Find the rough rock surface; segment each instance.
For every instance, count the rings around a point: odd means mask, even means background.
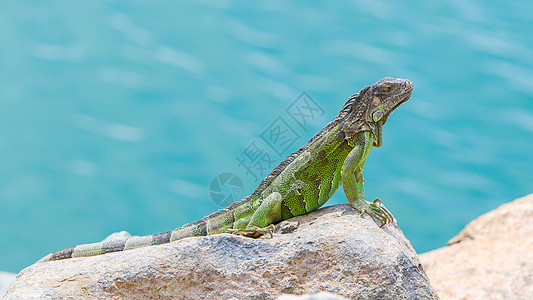
[[[275,300],[346,300],[347,298],[336,295],[326,292],[321,292],[316,294],[296,295],[284,295],[280,296]]]
[[[85,298],[202,299],[273,299],[282,294],[311,294],[325,291],[353,299],[437,299],[436,295],[420,265],[416,253],[395,224],[389,224],[381,228],[368,216],[362,218],[359,213],[346,204],[325,208],[290,220],[299,222],[299,226],[291,233],[275,234],[273,238],[252,239],[228,234],[188,238],[165,245],[155,246],[97,256],[34,264],[21,272],[6,294],[6,299],[64,298],[81,299]]]
[[[450,241],[448,246],[422,254],[420,258],[431,281],[442,299],[533,299],[533,194],[503,205],[495,210],[481,216],[470,223],[455,237]]]

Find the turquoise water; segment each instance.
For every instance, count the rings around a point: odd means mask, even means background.
[[[345,100],[353,93],[385,76],[409,78],[416,86],[411,100],[391,115],[384,129],[384,147],[372,151],[365,168],[367,198],[381,197],[419,253],[442,246],[471,219],[517,197],[533,192],[533,2],[528,0],[502,1],[335,1],[294,2],[270,1],[71,1],[59,0],[42,2],[24,1],[0,2],[0,270],[17,272],[51,251],[77,244],[99,241],[114,231],[126,230],[137,235],[166,231],[202,217],[221,207],[212,198],[212,179],[223,172],[233,174],[242,180],[242,191],[237,184],[222,187],[217,193],[248,194],[255,188],[261,167],[248,171],[236,160],[248,158],[250,153],[260,154],[262,166],[273,166],[301,145],[337,114]],[[290,138],[286,144],[264,139],[270,129],[280,124],[288,127]],[[317,104],[302,126],[292,116],[303,100]],[[327,204],[346,203],[341,191]],[[313,100],[297,98],[304,92]]]

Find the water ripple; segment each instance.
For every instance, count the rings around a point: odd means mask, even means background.
[[[140,142],[144,139],[145,131],[141,128],[120,124],[105,121],[86,115],[81,114],[77,114],[74,119],[74,123],[76,127],[95,134],[112,138],[117,140],[131,142]]]
[[[195,74],[200,74],[203,72],[204,66],[200,60],[187,53],[168,47],[159,47],[154,53],[154,58],[160,62],[168,64],[182,69],[188,72]]]
[[[36,43],[33,47],[33,52],[34,56],[42,59],[54,61],[58,61],[77,62],[81,61],[86,55],[85,49],[80,46],[73,45],[73,46],[58,45],[54,44],[42,43]]]
[[[111,27],[121,32],[125,35],[132,41],[141,45],[146,46],[150,45],[152,42],[152,35],[149,31],[139,27],[133,23],[131,19],[125,15],[121,14],[116,14],[109,18],[109,23]]]
[[[245,56],[245,59],[260,70],[264,72],[274,74],[287,73],[288,70],[281,63],[271,56],[266,55],[260,52],[253,52]]]
[[[351,40],[333,40],[325,43],[322,47],[323,51],[322,52],[327,55],[338,56],[344,56],[353,57],[361,59],[363,58],[368,61],[376,63],[386,63],[392,60],[392,53],[380,47],[374,46]]]
[[[278,37],[274,34],[254,29],[236,20],[229,20],[230,27],[229,28],[230,32],[233,36],[239,40],[252,45],[262,47],[270,47],[275,46],[278,42]]]
[[[525,91],[529,93],[533,96],[533,71],[529,68],[514,64],[505,61],[493,59],[493,60],[487,61],[486,66],[487,71],[494,74],[507,80],[509,85],[514,87],[518,91]]]
[[[71,171],[75,173],[84,176],[95,176],[97,172],[97,168],[95,164],[95,163],[85,160],[75,160],[71,162]]]
[[[141,86],[144,82],[142,76],[139,74],[134,72],[110,67],[105,67],[100,72],[100,76],[102,80],[106,82],[121,85],[130,88],[137,88]]]

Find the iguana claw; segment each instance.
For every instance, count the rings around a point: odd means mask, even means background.
[[[380,227],[384,227],[383,226],[388,223],[392,223],[394,220],[393,216],[388,209],[384,206],[379,198],[375,198],[373,202],[369,202],[365,201],[368,206],[367,210],[363,208],[361,211],[361,214],[367,213],[372,217],[377,220],[380,221]]]

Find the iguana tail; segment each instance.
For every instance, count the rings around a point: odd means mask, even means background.
[[[172,231],[153,235],[132,237],[124,239],[119,239],[89,244],[78,245],[60,250],[47,255],[39,260],[39,262],[58,260],[76,257],[80,257],[93,256],[108,253],[132,249],[151,245],[155,245],[169,243]]]
[[[220,233],[224,233],[231,228],[246,228],[246,215],[250,214],[243,213],[237,220],[234,213],[238,205],[234,204],[227,209],[220,210],[200,220],[190,223],[171,231],[152,235],[142,236],[137,236],[124,239],[119,239],[89,244],[79,245],[60,250],[47,255],[37,262],[53,261],[77,257],[83,257],[99,255],[114,252],[128,250],[147,246],[165,244],[187,237],[198,236],[205,236]],[[242,212],[251,210],[248,205],[247,209],[238,210]],[[241,200],[239,204],[245,202]]]

